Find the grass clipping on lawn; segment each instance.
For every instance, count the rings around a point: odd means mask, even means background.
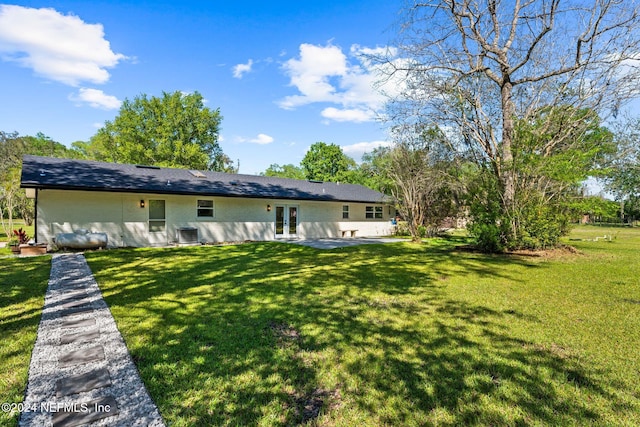
[[[563,252],[551,256],[487,255],[456,250],[459,240],[435,239],[423,244],[400,243],[322,250],[276,242],[214,247],[104,251],[86,255],[146,385],[166,421],[173,426],[208,425],[586,425],[640,425],[640,291],[640,230],[619,231],[612,242],[575,241],[579,253]],[[603,230],[583,227],[574,231],[578,236],[599,235]]]

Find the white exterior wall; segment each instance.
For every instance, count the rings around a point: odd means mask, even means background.
[[[356,237],[390,235],[392,231],[390,209],[384,205],[382,219],[366,219],[365,208],[374,204],[218,197],[97,192],[54,190],[39,190],[37,198],[37,241],[51,243],[56,234],[84,228],[91,231],[108,233],[108,247],[165,245],[177,241],[177,228],[189,226],[198,228],[200,241],[209,243],[247,240],[266,241],[275,239],[275,216],[276,206],[296,206],[298,210],[298,238],[341,237],[341,230],[356,230]],[[165,200],[166,233],[149,233],[149,203],[152,199]],[[214,218],[198,218],[197,213],[197,200],[214,200]],[[342,219],[343,205],[349,205],[349,219]],[[146,203],[144,208],[139,207],[141,199]],[[272,208],[268,212],[267,205]]]

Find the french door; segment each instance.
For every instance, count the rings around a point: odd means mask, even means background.
[[[292,205],[275,205],[275,238],[293,238],[298,236],[299,212],[298,206]]]

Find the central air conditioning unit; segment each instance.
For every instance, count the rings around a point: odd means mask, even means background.
[[[180,245],[195,245],[199,244],[198,229],[195,227],[180,227],[177,231],[177,243]]]

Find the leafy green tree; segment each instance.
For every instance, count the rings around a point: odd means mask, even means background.
[[[38,132],[35,137],[33,136],[24,136],[25,154],[53,157],[66,158],[74,157],[73,152],[64,145],[47,136],[41,132]]]
[[[362,162],[358,168],[361,184],[391,196],[391,189],[393,185],[392,179],[388,176],[387,172],[390,166],[390,147],[379,147],[374,149],[371,153],[365,153],[362,157]]]
[[[618,154],[614,160],[608,174],[604,177],[605,187],[614,196],[616,200],[621,206],[621,214],[623,218],[626,217],[635,219],[640,218],[640,118],[636,117],[628,117],[619,122],[615,131],[615,139],[618,145]]]
[[[461,189],[459,184],[457,163],[453,153],[453,148],[447,143],[445,134],[438,128],[409,127],[395,130],[394,135],[397,140],[395,146],[385,149],[382,155],[381,183],[388,185],[389,192],[393,198],[397,209],[406,222],[413,241],[419,242],[425,234],[434,235],[445,218],[457,214],[459,196]]]
[[[20,180],[22,160],[23,155],[27,154],[57,157],[73,157],[74,153],[65,146],[40,132],[35,136],[20,136],[17,132],[9,133],[0,131],[0,222],[5,232],[9,236],[13,229],[13,219],[18,216],[25,220],[29,226],[33,220],[34,216],[32,201],[26,198],[26,192],[20,188]]]
[[[309,149],[301,162],[301,166],[307,179],[312,180],[335,182],[352,182],[356,176],[354,172],[357,167],[355,161],[351,158],[345,155],[340,147],[335,144],[327,144],[323,142],[316,142]]]
[[[302,180],[306,179],[305,172],[299,167],[292,164],[278,165],[280,164],[271,164],[264,173],[260,174],[264,176],[286,178],[297,179]]]
[[[579,201],[579,208],[581,213],[586,214],[593,218],[594,217],[602,219],[615,218],[618,216],[619,210],[620,208],[618,203],[600,196],[586,196]]]
[[[118,115],[113,121],[107,121],[91,140],[88,146],[77,146],[89,157],[94,157],[99,160],[121,163],[132,163],[206,170],[222,171],[229,168],[230,159],[223,153],[217,141],[222,118],[219,111],[205,107],[203,97],[198,92],[187,94],[178,91],[171,93],[163,92],[161,97],[148,97],[144,94],[123,102]]]
[[[516,121],[513,144],[513,169],[515,192],[513,204],[509,212],[504,212],[499,206],[501,185],[491,170],[491,164],[487,163],[479,168],[469,192],[469,204],[473,222],[468,229],[483,249],[489,251],[520,248],[535,249],[552,247],[558,244],[560,237],[568,232],[570,224],[583,212],[582,184],[588,177],[602,174],[616,150],[613,133],[601,125],[601,120],[593,110],[573,108],[567,105],[542,108],[534,118]]]
[[[20,166],[25,149],[25,143],[24,138],[20,137],[17,132],[12,133],[8,133],[0,131],[0,221],[4,231],[7,236],[11,236],[13,228],[13,219],[15,211],[15,207],[20,190],[19,185]]]

